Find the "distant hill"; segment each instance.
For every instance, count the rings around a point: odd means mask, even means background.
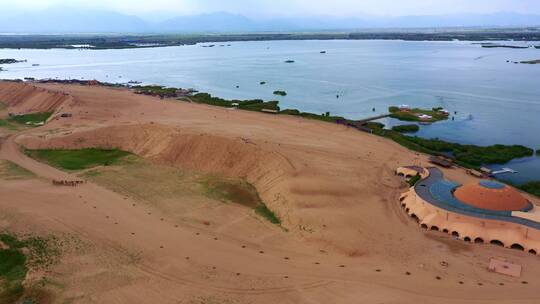
[[[260,24],[248,18],[241,15],[226,13],[213,13],[211,14],[205,14],[189,16],[176,17],[160,23],[154,24],[153,26],[156,31],[179,32],[227,32],[250,31],[255,31],[261,29]]]
[[[7,33],[139,33],[162,32],[170,33],[239,32],[276,31],[350,30],[372,28],[424,28],[447,27],[509,27],[540,26],[540,15],[532,15],[513,13],[477,14],[444,15],[438,16],[413,16],[391,17],[364,16],[353,18],[347,18],[324,16],[315,17],[281,18],[262,20],[256,20],[240,15],[223,12],[176,17],[162,22],[149,22],[137,17],[109,11],[91,10],[81,10],[57,7],[39,11],[4,14],[0,21],[0,32]]]
[[[117,32],[143,32],[148,31],[148,24],[140,18],[110,11],[92,10],[83,10],[67,8],[51,8],[39,11],[32,11],[21,13],[12,13],[7,16],[0,18],[0,32],[23,33],[94,33]]]

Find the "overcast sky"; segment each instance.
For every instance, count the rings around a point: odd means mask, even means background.
[[[0,7],[18,9],[39,9],[57,5],[75,7],[85,7],[112,10],[144,17],[150,15],[160,14],[169,15],[174,14],[178,15],[224,11],[252,16],[270,17],[281,16],[327,15],[346,16],[359,16],[364,14],[375,15],[414,15],[468,13],[517,12],[524,13],[540,14],[540,0],[0,0]]]

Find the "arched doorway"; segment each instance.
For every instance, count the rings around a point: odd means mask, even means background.
[[[504,247],[504,243],[498,240],[493,240],[489,242],[491,243],[490,244],[502,247]]]
[[[412,215],[411,213],[411,217],[417,222],[421,221],[420,220],[417,215],[413,213]]]
[[[425,224],[421,224],[421,228],[427,230],[428,228],[429,227]]]
[[[524,251],[524,247],[522,245],[515,243],[516,244],[512,244],[510,248],[516,250]]]
[[[459,238],[459,233],[457,231],[453,231],[452,233],[452,237],[453,236],[457,238]]]
[[[531,254],[537,255],[537,251],[533,249],[530,249],[528,252]]]
[[[474,243],[479,244],[483,244],[484,242],[484,240],[482,238],[478,237],[476,239],[475,237]]]
[[[467,236],[467,237],[464,238],[464,241],[467,242],[471,242],[471,238]]]
[[[437,226],[433,226],[429,229],[432,231],[439,231],[439,228]]]
[[[445,233],[449,233],[449,230],[447,229],[443,229],[444,234]]]

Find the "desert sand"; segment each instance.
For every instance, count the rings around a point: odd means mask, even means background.
[[[233,110],[133,94],[130,90],[91,86],[0,82],[0,101],[8,106],[7,112],[55,111],[55,115],[43,126],[17,132],[0,130],[0,159],[10,161],[34,173],[34,178],[0,181],[0,229],[22,233],[53,234],[77,239],[83,245],[62,255],[61,261],[42,273],[31,274],[30,278],[43,275],[61,284],[51,298],[53,303],[409,303],[539,303],[540,269],[538,257],[522,252],[486,245],[467,244],[442,233],[424,231],[400,209],[398,199],[408,186],[393,173],[396,167],[404,165],[427,165],[427,156],[410,151],[390,141],[343,126],[292,117]],[[197,196],[170,197],[166,200],[132,197],[103,184],[89,182],[79,187],[54,187],[52,179],[75,179],[74,173],[63,172],[27,157],[20,147],[50,148],[116,147],[133,153],[158,166],[244,179],[253,184],[262,199],[283,221],[281,226],[270,224],[247,207],[221,203]],[[488,272],[490,257],[501,257],[523,266],[522,278],[515,278]],[[448,178],[464,183],[471,179],[462,169],[444,170]],[[60,113],[73,113],[72,118],[60,118]]]

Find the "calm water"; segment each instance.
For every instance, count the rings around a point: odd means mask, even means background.
[[[497,143],[525,145],[535,149],[540,149],[540,65],[517,65],[505,62],[540,59],[540,49],[488,49],[466,42],[345,41],[274,41],[270,42],[236,42],[224,47],[206,48],[195,46],[124,50],[0,50],[0,58],[27,59],[29,62],[3,66],[7,71],[0,72],[0,78],[73,78],[96,79],[109,82],[125,82],[132,80],[186,88],[190,87],[226,98],[245,98],[279,99],[282,106],[320,113],[328,111],[351,118],[362,118],[385,112],[390,105],[406,104],[417,107],[430,107],[441,106],[456,113],[455,120],[422,127],[418,135],[425,137],[435,137],[456,142],[486,145]],[[506,165],[521,172],[515,175],[500,176],[518,183],[540,178],[540,156],[527,159],[514,161]],[[275,90],[286,90],[289,96],[278,98],[271,93]],[[395,121],[385,120],[386,125],[394,125]],[[291,64],[283,63],[288,59],[296,61]],[[260,81],[266,81],[268,85],[260,85]]]

